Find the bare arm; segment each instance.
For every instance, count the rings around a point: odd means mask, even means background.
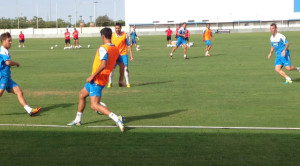
[[[92,82],[90,81],[94,80],[95,77],[106,68],[107,64],[107,61],[105,60],[101,60],[101,64],[95,73],[91,76],[87,78],[87,82]]]
[[[282,55],[283,58],[286,54],[286,50],[288,49],[289,45],[289,43],[287,43],[284,50],[283,50],[281,55]]]
[[[5,60],[5,64],[8,66],[15,66],[19,67],[21,65],[17,62],[15,62],[11,60],[7,60],[6,62]]]
[[[271,47],[270,54],[269,52],[268,59],[270,59],[274,51],[274,47]]]

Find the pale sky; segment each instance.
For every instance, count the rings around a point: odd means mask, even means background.
[[[77,20],[79,20],[81,15],[85,22],[90,22],[90,16],[94,17],[94,2],[97,1],[96,6],[96,17],[99,16],[107,15],[113,20],[125,20],[124,16],[125,14],[124,0],[0,0],[1,7],[0,14],[0,18],[4,17],[5,18],[16,18],[19,14],[20,18],[25,16],[29,19],[31,19],[38,14],[38,16],[43,18],[45,21],[49,20],[56,21],[56,3],[57,5],[57,12],[58,18],[64,19],[64,20],[69,22],[69,18],[68,15],[72,15],[72,23],[76,22],[75,21],[76,12],[76,5],[77,7]]]

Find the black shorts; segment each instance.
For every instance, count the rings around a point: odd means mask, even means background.
[[[74,40],[78,40],[78,38],[74,38]]]
[[[167,36],[167,41],[171,40],[171,36]]]
[[[65,44],[69,43],[70,45],[70,39],[65,39]]]
[[[25,38],[24,40],[19,40],[19,43],[24,43],[25,42]]]
[[[186,37],[185,40],[188,41],[189,41],[189,37]]]

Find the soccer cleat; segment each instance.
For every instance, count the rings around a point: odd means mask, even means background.
[[[121,132],[124,132],[125,131],[124,118],[121,114],[118,118],[118,122],[116,122],[116,125],[120,128]]]
[[[99,115],[104,115],[99,111],[97,111],[95,112]]]
[[[283,83],[286,84],[292,84],[292,81],[287,80]]]
[[[173,59],[173,55],[169,55],[170,59]]]
[[[77,122],[73,121],[70,123],[66,125],[71,126],[80,126],[81,125],[81,121]]]
[[[107,88],[111,88],[112,87],[112,83],[108,83],[108,84]]]
[[[34,116],[34,115],[38,114],[41,109],[41,107],[33,109],[32,110],[29,114],[30,116]]]
[[[130,88],[131,87],[130,84],[127,84],[127,88]]]

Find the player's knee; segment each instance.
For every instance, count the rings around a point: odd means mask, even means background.
[[[290,71],[294,70],[290,67],[287,67],[285,68],[289,71]]]
[[[91,103],[91,109],[94,110],[98,110],[98,105],[100,104],[95,103]]]

